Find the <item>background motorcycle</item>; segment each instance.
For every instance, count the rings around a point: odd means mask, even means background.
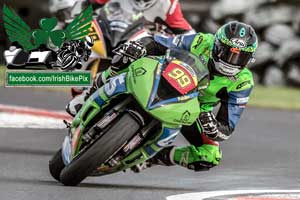
[[[150,33],[157,32],[168,34],[171,34],[171,32],[166,26],[162,25],[162,21],[158,21],[161,25],[147,21],[143,16],[142,12],[137,11],[133,10],[128,11],[121,7],[121,5],[117,2],[108,2],[101,8],[95,11],[95,15],[90,30],[90,35],[94,40],[93,52],[89,60],[86,64],[85,69],[92,70],[94,76],[98,71],[101,71],[109,66],[112,56],[112,50],[119,46],[119,45],[131,40],[136,40],[149,35]],[[79,1],[72,7],[71,13],[78,13],[84,8],[85,2]]]
[[[97,10],[91,26],[89,35],[94,39],[94,45],[92,49],[92,53],[86,63],[83,63],[83,69],[92,71],[92,77],[95,77],[98,72],[103,71],[109,67],[111,62],[112,56],[112,50],[116,48],[127,41],[137,40],[145,36],[149,36],[150,32],[149,28],[156,29],[151,31],[153,34],[153,31],[159,31],[163,33],[171,33],[166,26],[162,25],[159,26],[154,23],[149,22],[144,18],[142,13],[137,11],[127,11],[121,7],[121,5],[117,2],[109,2],[104,6]],[[79,13],[83,8],[84,4],[81,2],[77,2],[72,9],[72,13]],[[72,95],[75,96],[79,93],[81,93],[83,88],[72,88]]]

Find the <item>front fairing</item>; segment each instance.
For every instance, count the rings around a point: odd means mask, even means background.
[[[127,79],[127,86],[130,93],[132,93],[141,106],[150,114],[155,118],[166,124],[175,125],[191,125],[196,119],[200,113],[200,109],[198,99],[197,100],[198,92],[196,91],[192,92],[185,95],[170,95],[170,97],[165,99],[160,99],[157,94],[159,93],[158,88],[160,83],[161,75],[161,71],[164,66],[165,59],[163,57],[159,58],[150,58],[145,57],[140,59],[136,61],[130,65],[128,74]]]

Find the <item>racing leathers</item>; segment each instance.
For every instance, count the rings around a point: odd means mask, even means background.
[[[154,38],[143,38],[139,41],[146,49],[147,55],[164,55],[168,48],[182,49],[188,51],[197,56],[204,65],[207,66],[210,72],[210,84],[207,89],[200,92],[199,99],[201,113],[198,120],[191,126],[185,126],[181,129],[181,133],[192,145],[184,147],[171,147],[164,149],[151,159],[151,162],[167,165],[177,164],[196,171],[206,170],[219,164],[222,156],[220,151],[218,141],[228,140],[233,132],[248,101],[250,93],[253,87],[253,80],[252,73],[246,68],[240,71],[237,75],[230,77],[222,75],[215,71],[213,67],[214,62],[212,61],[211,54],[214,42],[214,35],[210,34],[199,33],[191,35],[181,35],[174,37],[154,36]],[[105,81],[111,73],[109,69],[97,77],[95,82]],[[220,105],[216,118],[212,112],[219,103]]]

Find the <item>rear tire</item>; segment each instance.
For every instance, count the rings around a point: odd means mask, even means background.
[[[54,155],[49,162],[49,171],[53,178],[59,181],[60,181],[60,174],[63,169],[64,169],[65,165],[62,158],[62,151],[60,148]]]
[[[139,129],[139,123],[134,119],[127,113],[126,113],[102,136],[84,152],[80,155],[73,159],[70,164],[65,167],[60,174],[60,182],[68,186],[74,186],[78,185],[81,181],[91,174],[93,170],[94,170],[108,159],[112,155],[126,142],[134,136]]]

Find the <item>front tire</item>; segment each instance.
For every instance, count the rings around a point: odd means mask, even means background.
[[[49,171],[53,178],[59,181],[60,181],[60,174],[63,169],[64,169],[65,165],[62,158],[62,151],[60,148],[54,155],[49,162]]]
[[[139,129],[139,123],[127,113],[126,113],[113,125],[111,129],[106,132],[100,139],[93,144],[84,152],[73,159],[70,164],[65,167],[60,174],[60,182],[68,186],[74,186],[78,185],[81,181],[91,174],[93,170],[94,170],[108,159],[112,155],[123,145],[130,139],[134,136]]]

